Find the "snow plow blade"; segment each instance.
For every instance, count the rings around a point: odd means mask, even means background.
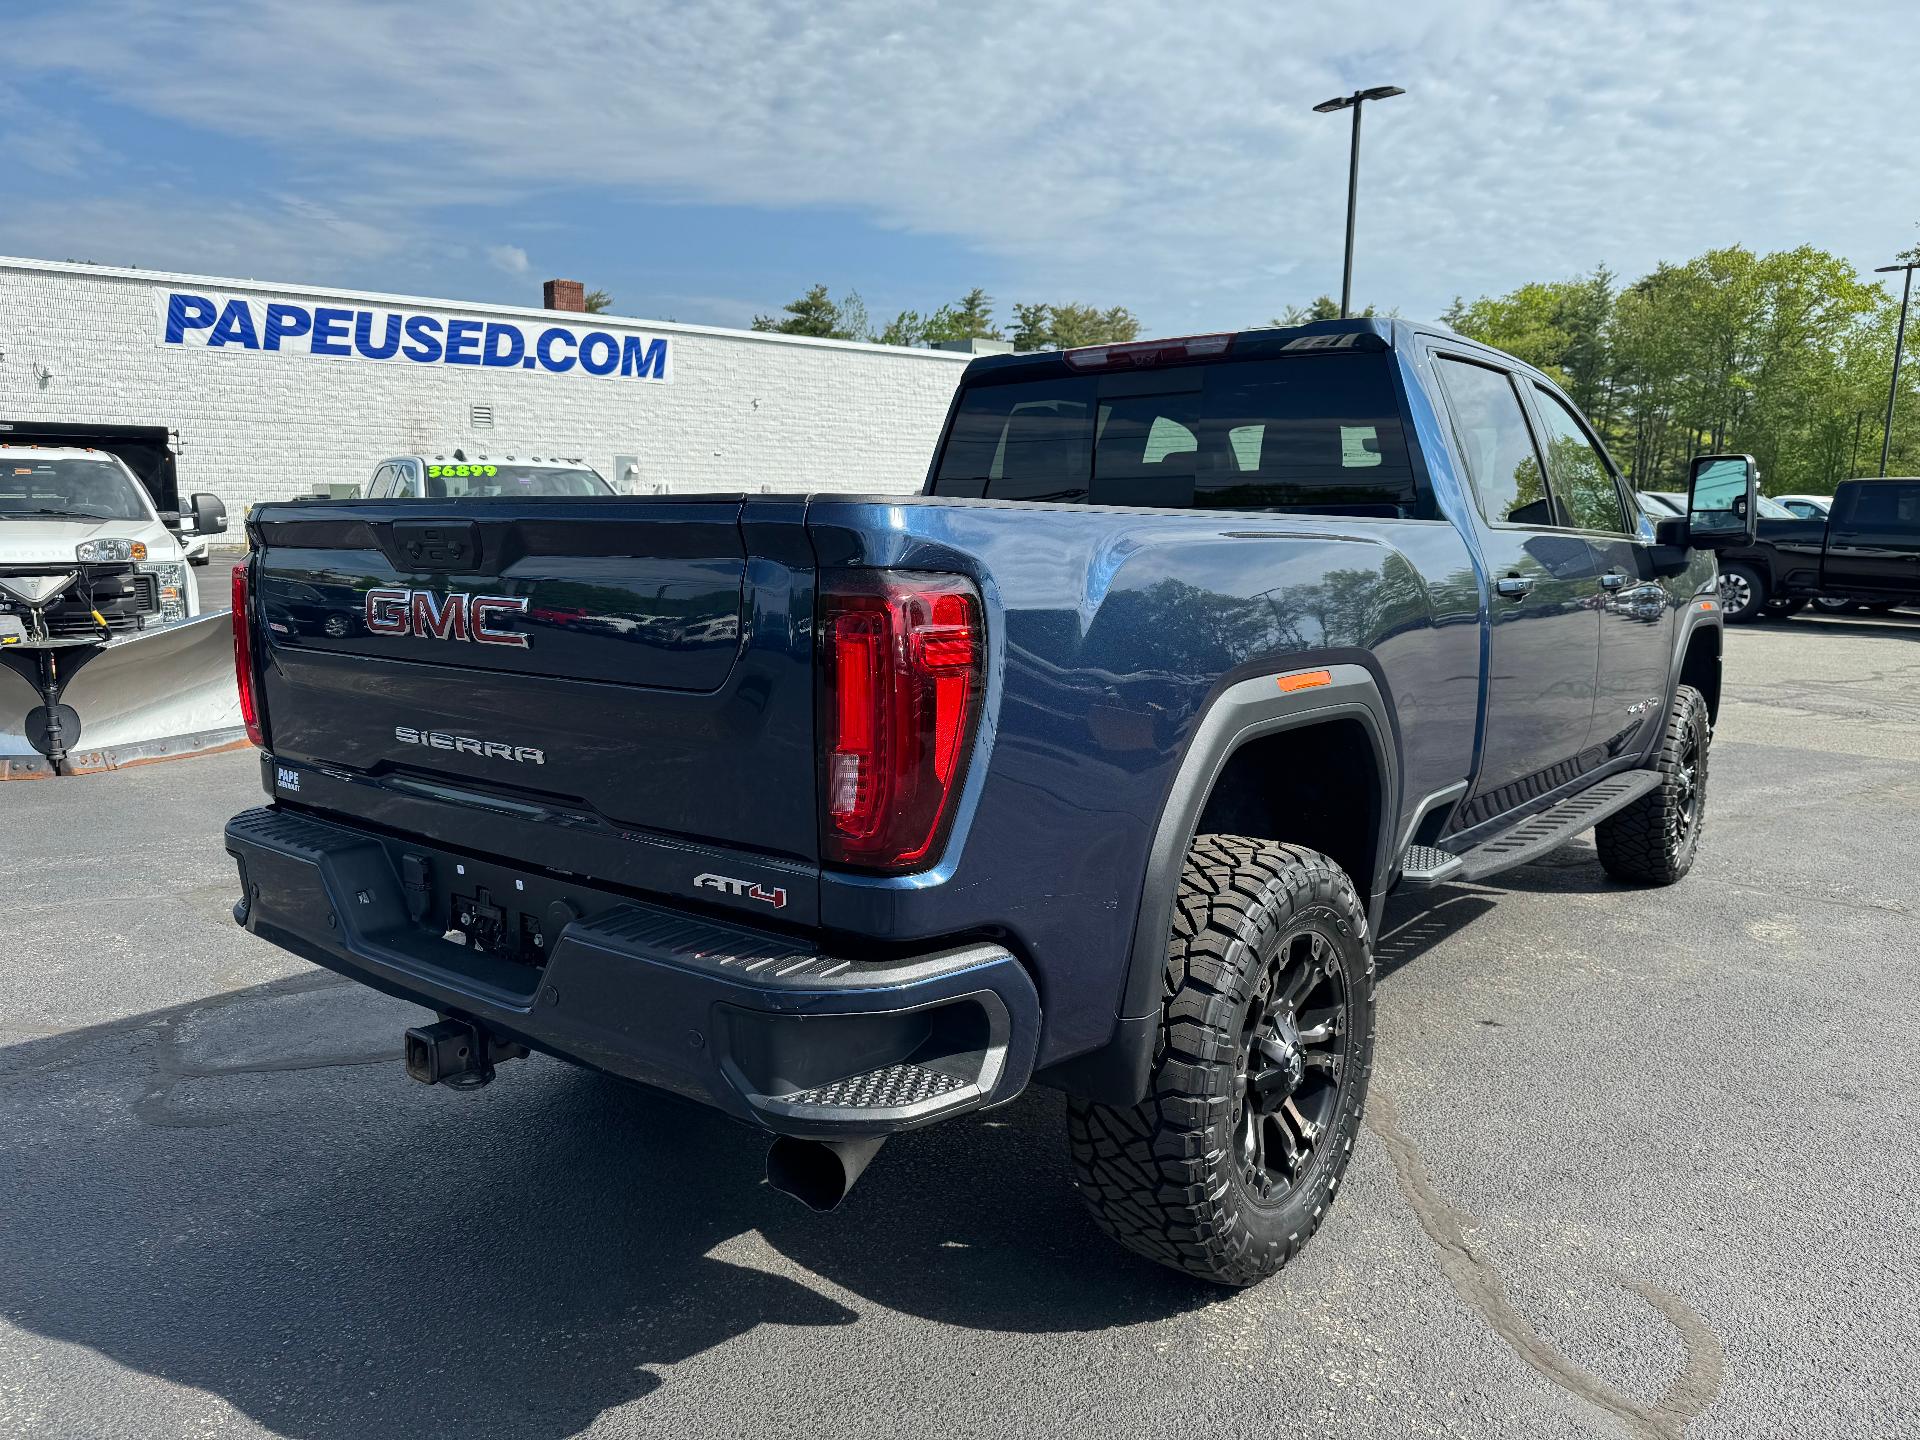
[[[246,745],[233,672],[230,616],[222,611],[106,643],[66,644],[48,649],[13,643],[0,650],[0,780],[81,774]],[[51,761],[44,690],[49,661],[59,706],[61,759]]]

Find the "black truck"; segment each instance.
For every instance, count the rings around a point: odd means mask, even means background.
[[[1754,543],[1727,549],[1721,556],[1720,592],[1729,622],[1746,623],[1768,614],[1793,613],[1814,600],[1840,609],[1855,605],[1882,611],[1905,605],[1920,605],[1920,477],[1848,479],[1836,487],[1828,516],[1790,519],[1758,518]]]
[[[406,1035],[407,1071],[417,1080],[476,1086],[535,1049],[709,1103],[770,1133],[769,1179],[819,1209],[833,1206],[888,1135],[1006,1102],[1032,1082],[1067,1092],[1073,1178],[1100,1226],[1135,1251],[1215,1283],[1247,1285],[1277,1270],[1319,1226],[1354,1146],[1374,1051],[1374,937],[1388,894],[1489,878],[1596,826],[1601,864],[1628,885],[1667,885],[1687,874],[1701,837],[1723,639],[1713,547],[1751,540],[1756,474],[1745,456],[1694,461],[1689,513],[1654,526],[1572,403],[1540,372],[1444,330],[1358,320],[974,361],[919,496],[767,495],[270,503],[255,509],[234,612],[238,682],[271,803],[230,821],[242,925],[277,945],[441,1015]]]

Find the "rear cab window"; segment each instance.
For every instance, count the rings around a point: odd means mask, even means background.
[[[1408,450],[1392,355],[1386,351],[1319,349],[1269,358],[1224,360],[1091,376],[1063,373],[1054,378],[993,383],[988,377],[963,389],[935,473],[931,493],[944,496],[1133,506],[1429,518],[1431,511]]]
[[[425,466],[427,495],[431,499],[453,499],[491,497],[530,498],[564,496],[604,496],[612,492],[598,474],[590,469],[524,465],[511,463],[468,462],[464,463],[430,463]]]

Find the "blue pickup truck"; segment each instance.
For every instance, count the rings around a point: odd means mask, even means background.
[[[259,937],[441,1016],[406,1034],[406,1069],[418,1081],[475,1087],[532,1049],[704,1101],[767,1131],[771,1182],[822,1210],[834,1206],[888,1136],[1008,1101],[1036,1081],[1067,1092],[1073,1178],[1102,1229],[1133,1250],[1218,1284],[1248,1285],[1276,1271],[1316,1228],[1350,1158],[1372,1064],[1375,936],[1388,893],[1484,879],[1596,826],[1601,863],[1627,884],[1671,884],[1687,872],[1700,838],[1723,639],[1713,549],[1751,541],[1756,476],[1746,456],[1695,461],[1688,514],[1654,526],[1570,401],[1540,372],[1441,329],[1360,320],[977,360],[965,372],[922,494],[300,502],[256,507],[234,606],[238,683],[271,804],[235,816],[225,834],[242,882],[235,917]]]

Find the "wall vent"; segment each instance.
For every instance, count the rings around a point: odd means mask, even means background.
[[[470,428],[494,428],[494,407],[490,404],[473,404],[470,408]]]

